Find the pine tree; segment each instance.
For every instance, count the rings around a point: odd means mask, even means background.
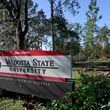
[[[87,14],[86,12],[87,22],[86,21],[85,26],[84,29],[85,27],[84,40],[85,54],[87,56],[88,60],[96,58],[95,57],[95,51],[94,53],[95,48],[94,48],[96,44],[96,40],[98,29],[97,23],[102,17],[103,16],[98,16],[99,8],[97,5],[97,0],[91,0],[90,5],[89,3]]]

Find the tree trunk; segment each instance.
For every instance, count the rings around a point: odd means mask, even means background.
[[[25,49],[25,34],[22,33],[24,32],[20,32],[16,27],[16,39],[17,47],[15,48],[23,50]]]
[[[21,13],[20,15],[21,6],[21,2],[20,1],[20,5],[18,9],[18,16],[16,18],[16,33],[17,45],[17,49],[21,49],[22,50],[26,49],[25,46],[26,48],[25,43],[26,45],[25,40],[25,35],[27,34],[28,30],[28,2],[29,1],[25,0],[25,5],[24,12],[25,16],[24,23],[24,28],[23,30],[22,23],[23,23],[21,19],[20,18]]]
[[[16,44],[17,44],[16,48],[19,49],[20,49],[19,42],[20,42],[19,35],[19,31],[17,27],[16,30]]]
[[[55,41],[54,28],[54,11],[53,7],[54,1],[52,0],[50,1],[51,9],[51,26],[52,38],[52,47],[53,51],[57,50],[55,48]]]
[[[22,32],[22,34],[20,34],[19,39],[19,47],[21,50],[25,50],[26,49],[25,46],[25,36]]]

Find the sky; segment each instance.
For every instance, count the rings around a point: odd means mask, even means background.
[[[88,5],[90,2],[90,0],[78,0],[80,4],[81,8],[78,10],[79,12],[80,13],[75,16],[73,16],[68,12],[66,10],[65,15],[66,19],[71,23],[80,23],[82,25],[84,24],[86,20],[86,16],[85,13],[86,13],[88,9]],[[98,21],[100,22],[96,23],[99,25],[97,26],[103,27],[101,26],[107,25],[110,29],[110,15],[109,15],[110,13],[108,13],[110,10],[110,0],[97,0],[97,6],[98,6],[100,10],[99,11],[99,15],[102,15],[102,19]],[[48,2],[48,0],[34,0],[35,3],[36,1],[39,5],[38,8],[41,9],[43,9],[45,12],[48,18],[49,16],[50,18],[50,13],[49,9],[50,11],[50,6]]]

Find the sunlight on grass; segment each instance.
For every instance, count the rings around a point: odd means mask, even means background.
[[[80,74],[77,72],[72,72],[72,78],[75,79],[80,79]]]
[[[74,71],[73,73],[72,71],[72,78],[73,78],[75,82],[75,86],[76,88],[80,86],[81,85],[80,76],[79,72],[78,71]]]
[[[23,105],[22,107],[23,102],[21,100],[9,99],[3,98],[5,99],[0,99],[0,110],[23,110]]]

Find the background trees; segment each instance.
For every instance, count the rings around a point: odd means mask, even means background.
[[[13,23],[16,29],[16,37],[17,45],[17,49],[25,49],[25,42],[24,44],[25,38],[26,33],[27,35],[28,27],[28,5],[29,1],[27,0],[21,1],[23,0],[0,0],[0,2],[5,8],[9,13],[10,16],[13,21]]]
[[[14,25],[13,24],[12,19],[7,15],[9,14],[7,10],[4,8],[2,4],[0,4],[0,50],[6,50],[15,49],[16,41],[13,36],[15,35]]]
[[[32,0],[0,0],[0,47],[2,50],[21,49],[42,49],[46,48],[48,50],[58,51],[62,52],[66,54],[70,54],[78,57],[78,59],[89,60],[94,59],[98,59],[104,57],[109,57],[109,52],[108,54],[110,41],[109,42],[110,33],[110,29],[105,25],[101,27],[97,26],[98,21],[103,17],[98,15],[99,11],[99,7],[97,5],[97,0],[91,0],[89,5],[88,6],[88,10],[86,13],[86,18],[87,18],[85,23],[83,27],[78,23],[70,23],[65,17],[64,11],[66,10],[70,11],[73,16],[73,20],[75,16],[78,12],[79,4],[77,0],[49,0],[50,8],[51,15],[50,18],[47,18],[43,9],[39,10],[38,8],[38,4],[34,4]]]
[[[97,38],[98,29],[99,29],[97,25],[97,23],[101,18],[101,16],[98,16],[99,8],[98,6],[97,8],[97,0],[91,0],[91,1],[88,7],[88,11],[86,12],[87,22],[86,21],[85,25],[84,29],[85,27],[84,40],[84,47],[86,51],[86,56],[88,56],[88,59],[95,59],[93,58],[97,57],[96,52],[98,52],[94,50],[97,48]],[[95,46],[96,48],[94,48]]]
[[[15,35],[13,36],[15,40],[15,43],[16,45],[14,49],[27,49],[31,48],[42,49],[43,45],[42,47],[43,44],[48,42],[50,38],[48,37],[52,36],[52,40],[50,40],[51,42],[53,41],[55,45],[54,44],[53,50],[58,51],[64,52],[65,53],[69,53],[71,47],[71,53],[72,51],[72,47],[76,45],[78,50],[79,44],[78,38],[79,40],[79,38],[77,33],[72,30],[72,26],[71,29],[68,22],[65,18],[63,12],[63,7],[67,7],[71,12],[73,14],[77,13],[76,12],[75,7],[78,7],[78,2],[75,0],[69,1],[69,2],[65,0],[64,1],[58,0],[54,1],[50,0],[49,2],[51,6],[51,18],[47,19],[45,14],[43,10],[38,11],[37,8],[37,4],[35,4],[30,0],[24,0],[26,1],[18,0],[0,0],[0,2],[6,11],[7,11],[10,18],[12,22],[12,25],[17,29],[15,30],[14,31]],[[11,28],[10,30],[12,31]],[[74,52],[76,53],[75,50]],[[72,42],[73,40],[73,44]]]
[[[56,37],[54,32],[54,28],[56,23],[55,24],[54,20],[56,16],[60,18],[61,17],[65,18],[64,17],[63,15],[64,11],[64,7],[68,9],[74,16],[77,12],[76,8],[79,8],[79,4],[77,0],[49,0],[50,4],[50,8],[52,9],[50,9],[51,13],[51,28],[52,32],[51,30],[52,40],[52,45],[53,51],[56,51],[56,47],[55,40]]]

